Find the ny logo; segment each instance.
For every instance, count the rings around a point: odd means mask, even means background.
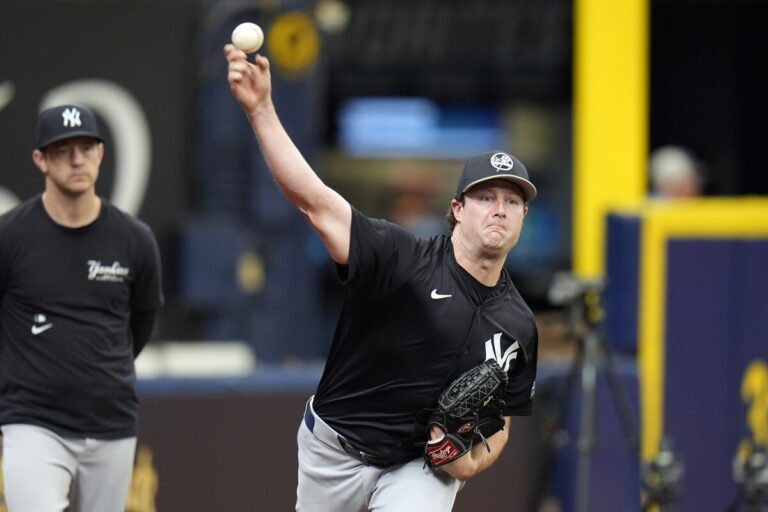
[[[508,171],[512,169],[514,165],[514,162],[510,156],[501,152],[499,152],[492,155],[490,162],[493,167],[498,171]]]
[[[501,333],[495,333],[491,339],[485,341],[486,360],[494,359],[505,372],[508,372],[511,362],[517,358],[519,348],[519,344],[516,340],[512,345],[508,347],[506,351],[502,354],[501,349]]]
[[[77,109],[73,108],[64,110],[62,114],[63,120],[63,126],[76,127],[81,126],[80,113]]]

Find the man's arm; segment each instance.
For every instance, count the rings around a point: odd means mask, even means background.
[[[487,440],[491,452],[480,442],[476,443],[469,452],[450,463],[444,465],[439,468],[458,480],[463,481],[467,481],[473,478],[496,462],[500,455],[508,440],[511,417],[506,416],[504,419],[504,428],[491,436]],[[443,434],[439,429],[434,429],[431,435],[433,439]]]
[[[308,164],[285,130],[277,115],[271,96],[271,81],[268,58],[257,54],[253,63],[248,62],[245,53],[230,45],[226,45],[224,50],[228,63],[228,79],[233,96],[237,99],[249,120],[271,173],[287,199],[303,214],[321,238],[332,259],[341,265],[348,262],[351,228],[351,206],[340,194],[325,185]]]
[[[149,340],[153,330],[156,316],[156,310],[147,310],[149,311],[132,312],[130,320],[130,327],[132,334],[134,359],[138,356],[146,344]]]

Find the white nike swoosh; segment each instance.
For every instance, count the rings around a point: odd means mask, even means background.
[[[32,326],[31,331],[32,335],[37,335],[48,330],[53,327],[53,323],[49,323],[40,326],[34,325]]]
[[[441,294],[437,293],[437,289],[433,289],[431,293],[431,298],[435,300],[443,299],[452,297],[452,295],[450,294]]]

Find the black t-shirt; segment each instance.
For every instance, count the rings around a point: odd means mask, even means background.
[[[0,424],[21,423],[39,425],[66,436],[85,436],[104,439],[113,439],[135,435],[138,404],[134,388],[135,380],[133,342],[129,324],[132,312],[144,312],[156,310],[162,302],[159,253],[155,239],[146,224],[124,213],[103,200],[99,217],[90,225],[78,228],[65,228],[48,217],[39,194],[0,217]]]
[[[384,220],[370,219],[353,209],[349,265],[339,267],[340,278],[348,285],[348,291],[313,407],[327,423],[361,449],[392,461],[404,461],[419,455],[426,440],[424,409],[435,405],[439,393],[460,374],[487,359],[494,358],[509,374],[504,415],[531,415],[537,359],[537,333],[533,315],[505,272],[498,287],[485,287],[456,263],[449,236],[420,240],[398,226]]]

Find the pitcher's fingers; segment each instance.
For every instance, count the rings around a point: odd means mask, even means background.
[[[234,60],[247,60],[247,55],[241,50],[240,50],[231,44],[224,45],[224,53],[227,59],[231,61]]]
[[[256,54],[254,58],[254,62],[261,70],[265,72],[269,72],[270,64],[268,58],[260,54]]]

